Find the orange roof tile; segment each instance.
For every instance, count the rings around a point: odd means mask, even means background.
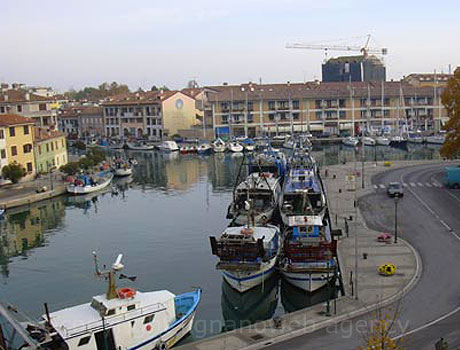
[[[2,114],[4,115],[0,115],[0,127],[16,125],[29,124],[34,124],[34,121],[30,118],[24,117],[14,114]]]

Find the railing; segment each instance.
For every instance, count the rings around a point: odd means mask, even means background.
[[[103,319],[102,316],[100,320],[89,323],[71,328],[67,328],[64,326],[60,326],[62,327],[55,330],[60,330],[64,332],[66,337],[74,336],[80,334],[88,333],[90,331],[94,331],[95,329],[102,328],[104,321],[104,327],[109,327],[118,323],[125,322],[139,317],[143,315],[147,315],[153,312],[161,311],[166,309],[166,306],[162,303],[156,303],[132,310],[127,312],[120,315],[109,316]]]

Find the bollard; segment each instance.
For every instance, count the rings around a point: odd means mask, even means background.
[[[368,253],[365,253],[364,251],[363,255],[363,259],[366,260],[368,256]]]
[[[333,174],[333,179],[336,179],[336,174]]]
[[[278,317],[274,317],[273,320],[274,328],[279,329],[282,327],[282,321],[281,317],[277,316]]]
[[[342,189],[339,188],[338,192],[339,194],[342,193]]]

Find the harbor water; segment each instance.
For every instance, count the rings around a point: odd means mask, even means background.
[[[266,281],[264,285],[243,294],[238,293],[222,280],[221,273],[215,269],[216,259],[211,253],[209,236],[220,234],[230,222],[225,218],[242,157],[237,154],[218,154],[204,157],[195,155],[165,154],[156,151],[140,152],[125,151],[128,156],[136,158],[139,162],[132,177],[114,180],[117,191],[109,189],[104,192],[82,196],[63,196],[28,206],[8,210],[0,224],[0,300],[8,302],[35,319],[44,313],[42,304],[46,301],[52,311],[69,306],[90,302],[92,296],[105,292],[106,283],[95,278],[92,252],[97,251],[101,263],[110,266],[119,252],[124,254],[125,275],[138,277],[135,283],[125,280],[119,281],[120,286],[134,287],[143,291],[167,289],[177,294],[189,291],[195,287],[202,287],[203,293],[192,336],[184,341],[205,337],[324,301],[332,291],[328,290],[309,295],[282,281],[276,276]],[[439,146],[409,145],[409,150],[401,150],[388,147],[365,147],[366,160],[439,159]],[[321,166],[352,161],[361,159],[362,151],[337,145],[314,146],[313,155]]]

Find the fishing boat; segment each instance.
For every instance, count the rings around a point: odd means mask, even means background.
[[[94,256],[96,267],[96,276],[103,278],[108,281],[108,289],[105,294],[94,296],[91,302],[67,308],[50,313],[45,304],[45,314],[42,321],[36,322],[15,322],[14,316],[7,318],[5,314],[12,311],[7,308],[0,310],[0,315],[5,316],[9,323],[30,347],[40,349],[96,350],[109,349],[149,350],[154,349],[168,349],[173,346],[191,331],[197,307],[201,298],[201,293],[200,289],[177,296],[168,290],[142,292],[132,288],[117,288],[116,283],[117,278],[124,278],[134,281],[135,277],[126,276],[119,272],[124,268],[121,253],[111,268],[105,271],[99,270],[97,256]]]
[[[289,175],[285,182],[280,200],[280,210],[282,221],[285,226],[295,226],[308,224],[309,218],[318,216],[323,217],[326,211],[326,198],[320,182],[316,176],[314,168],[310,167],[298,167],[290,170]]]
[[[382,136],[380,136],[375,139],[377,145],[386,146],[390,145],[390,139],[386,138],[388,137]]]
[[[199,145],[197,150],[198,154],[203,155],[210,155],[212,151],[212,146],[208,143],[203,143]]]
[[[244,149],[242,145],[237,141],[229,141],[227,145],[227,149],[231,152],[235,152],[233,153],[239,152],[243,152]]]
[[[234,289],[241,293],[245,292],[262,283],[272,275],[275,271],[275,266],[280,250],[280,233],[278,227],[271,225],[264,226],[238,226],[226,228],[219,238],[214,237],[210,237],[210,241],[212,250],[212,254],[220,258],[216,268],[222,271],[223,277],[229,284]]]
[[[251,157],[251,161],[248,168],[249,174],[254,173],[268,173],[273,174],[274,177],[279,179],[281,186],[283,182],[288,169],[287,160],[285,154],[273,148],[270,147]]]
[[[251,173],[246,180],[242,182],[236,187],[232,204],[229,205],[227,219],[233,219],[233,224],[242,225],[252,223],[252,225],[263,225],[270,221],[277,206],[281,190],[280,181],[271,173]],[[251,212],[249,216],[245,204],[248,200],[251,204]]]
[[[213,152],[216,153],[220,153],[225,152],[226,146],[225,142],[221,139],[219,138],[215,140],[214,140],[212,144]]]
[[[1,206],[0,209],[0,218],[2,218],[6,211],[6,208],[3,206]]]
[[[271,144],[274,146],[279,147],[283,145],[287,138],[287,135],[274,135],[271,140]]]
[[[296,144],[295,140],[289,137],[289,139],[288,137],[284,143],[283,143],[282,147],[286,149],[290,149],[291,150],[295,148]]]
[[[402,148],[406,148],[407,146],[407,139],[406,139],[402,136],[393,136],[390,140],[390,145],[391,147]]]
[[[85,194],[95,192],[103,189],[109,185],[114,175],[109,171],[105,172],[102,172],[96,175],[78,175],[75,180],[71,183],[67,185],[67,192],[73,194]]]
[[[298,226],[287,227],[283,234],[284,240],[283,245],[282,258],[279,266],[282,274],[286,281],[303,290],[309,292],[313,292],[332,282],[335,276],[335,270],[337,266],[336,259],[336,241],[331,239],[330,230],[326,218],[319,216],[307,216],[304,220],[305,222]]]
[[[407,134],[407,141],[410,143],[420,144],[424,142],[423,138],[419,132],[415,133],[413,132],[411,132]]]
[[[376,140],[372,139],[374,138],[368,137],[364,137],[364,140],[363,141],[365,146],[370,146],[372,147],[376,145]]]
[[[145,151],[149,151],[154,149],[154,145],[146,143],[147,142],[127,142],[126,144],[128,148],[128,149],[132,150]]]
[[[345,138],[342,141],[343,145],[351,147],[356,147],[360,141],[355,137],[350,136]]]
[[[130,163],[128,162],[120,161],[116,161],[112,169],[114,175],[120,177],[132,175],[133,171],[133,169]]]
[[[169,141],[165,141],[161,142],[158,146],[158,149],[161,151],[168,152],[172,152],[179,151],[179,148],[176,142],[168,140]]]

